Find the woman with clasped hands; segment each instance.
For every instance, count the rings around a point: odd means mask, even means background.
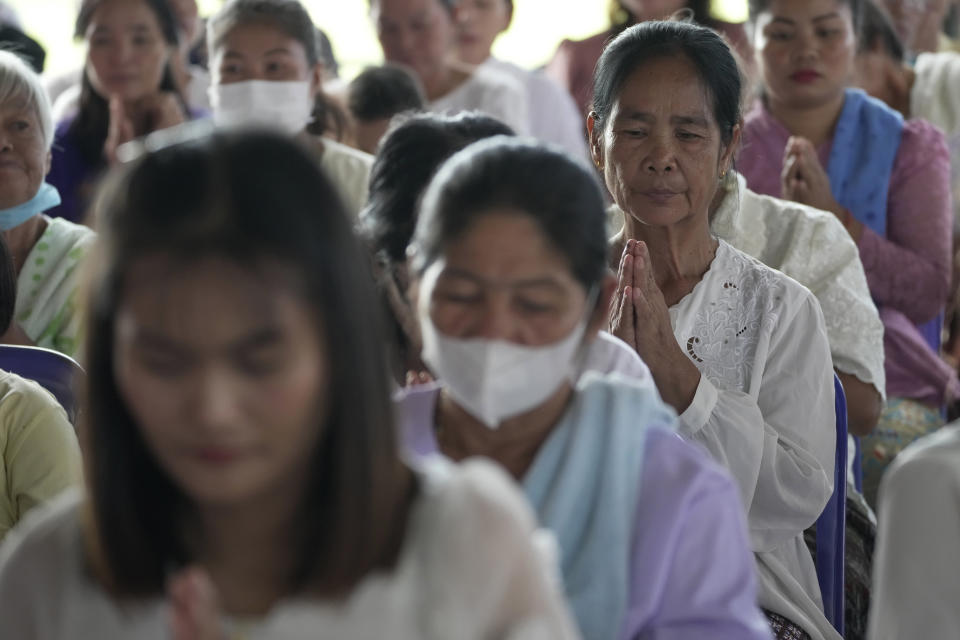
[[[740,77],[731,51],[716,33],[687,23],[657,22],[630,27],[609,45],[597,66],[593,109],[588,118],[592,154],[617,205],[625,212],[625,227],[614,239],[611,260],[620,277],[611,312],[610,330],[633,346],[649,366],[664,400],[678,411],[680,436],[703,444],[736,478],[746,510],[759,575],[760,601],[778,637],[783,630],[818,639],[839,637],[823,615],[815,568],[801,534],[818,519],[831,494],[836,438],[831,360],[821,309],[812,294],[799,284],[710,235],[708,213],[740,140]]]

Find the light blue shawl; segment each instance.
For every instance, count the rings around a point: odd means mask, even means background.
[[[651,428],[675,429],[676,415],[649,386],[645,388],[622,376],[588,373],[581,379],[570,408],[544,444],[524,479],[523,486],[539,517],[541,525],[553,531],[559,545],[561,569],[567,596],[586,640],[613,640],[618,637],[627,615],[631,584],[632,549],[647,435]]]

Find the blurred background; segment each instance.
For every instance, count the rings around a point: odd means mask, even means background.
[[[604,0],[515,0],[515,13],[512,28],[495,43],[494,52],[498,57],[532,68],[545,63],[552,55],[558,43],[565,38],[579,39],[597,33],[608,26],[608,3]],[[342,77],[350,78],[366,65],[382,61],[380,49],[367,14],[368,0],[302,0],[317,24],[330,38],[339,62]],[[6,0],[19,14],[26,32],[47,49],[46,72],[53,74],[75,68],[83,58],[82,46],[71,38],[78,0]],[[713,14],[727,22],[740,22],[746,19],[746,0],[714,0]],[[201,16],[211,15],[222,4],[222,0],[198,0]]]

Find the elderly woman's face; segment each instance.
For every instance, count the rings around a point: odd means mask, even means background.
[[[635,69],[625,80],[603,130],[592,130],[591,148],[595,161],[603,170],[606,184],[615,201],[625,213],[641,223],[656,226],[672,226],[701,216],[705,218],[718,187],[720,174],[729,164],[738,136],[728,145],[724,144],[714,114],[710,96],[693,64],[684,57],[672,57],[651,61]]]
[[[159,90],[171,50],[163,36],[157,16],[145,2],[134,0],[107,0],[94,13],[85,35],[89,47],[87,57],[86,72],[95,90],[104,98],[118,96],[126,102],[132,102],[152,94]]]
[[[36,110],[28,106],[25,100],[16,98],[0,106],[0,208],[9,208],[27,201],[35,196],[50,167],[50,154],[45,144]]]

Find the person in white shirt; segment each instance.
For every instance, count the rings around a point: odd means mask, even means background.
[[[954,205],[954,236],[960,235],[960,54],[952,51],[920,53],[912,65],[907,63],[907,52],[886,12],[871,1],[864,5],[860,33],[860,47],[856,61],[856,84],[867,92],[900,112],[905,119],[921,118],[939,127],[946,135],[952,163],[952,186]]]
[[[411,467],[399,454],[372,279],[350,218],[332,184],[303,147],[271,132],[227,132],[164,147],[124,164],[100,199],[99,261],[91,273],[86,423],[82,431],[87,491],[74,493],[11,531],[0,549],[0,638],[202,638],[209,631],[254,639],[311,637],[431,639],[450,638],[578,638],[544,554],[534,544],[534,515],[503,472],[484,462]]]
[[[501,120],[519,134],[529,133],[530,107],[525,89],[517,80],[504,73],[487,68],[468,65],[456,59],[456,20],[460,8],[455,0],[371,0],[370,13],[386,61],[407,66],[418,76],[424,88],[430,111],[453,115],[462,111],[477,110]]]
[[[746,510],[760,584],[759,599],[778,637],[840,638],[825,616],[814,564],[802,534],[819,518],[833,491],[836,439],[833,372],[826,329],[820,306],[807,288],[711,235],[709,219],[712,205],[737,149],[741,127],[741,78],[735,58],[721,37],[709,29],[681,22],[648,22],[625,29],[606,49],[597,65],[593,109],[588,118],[592,155],[616,204],[625,214],[625,227],[612,243],[611,266],[619,272],[619,284],[610,317],[610,331],[634,347],[650,369],[662,397],[678,411],[681,437],[703,444],[736,478]]]
[[[952,423],[910,445],[899,454],[887,470],[881,483],[878,508],[879,522],[874,568],[874,586],[868,631],[869,640],[911,640],[915,638],[955,638],[960,628],[960,566],[956,549],[960,534],[960,424]]]
[[[322,94],[323,68],[317,31],[307,11],[298,0],[230,0],[208,21],[207,30],[212,74],[211,99],[214,120],[218,126],[259,126],[272,128],[299,139],[313,149],[326,173],[332,178],[351,213],[356,216],[366,201],[368,177],[373,157],[333,139],[328,134],[336,133],[338,108]]]
[[[529,107],[529,133],[537,138],[555,144],[577,157],[588,158],[584,125],[586,115],[581,113],[569,92],[561,87],[544,73],[525,69],[513,63],[494,57],[491,53],[493,43],[499,35],[508,29],[512,20],[514,7],[513,0],[460,0],[457,6],[457,47],[459,59],[470,64],[503,72],[515,78],[526,88]]]

